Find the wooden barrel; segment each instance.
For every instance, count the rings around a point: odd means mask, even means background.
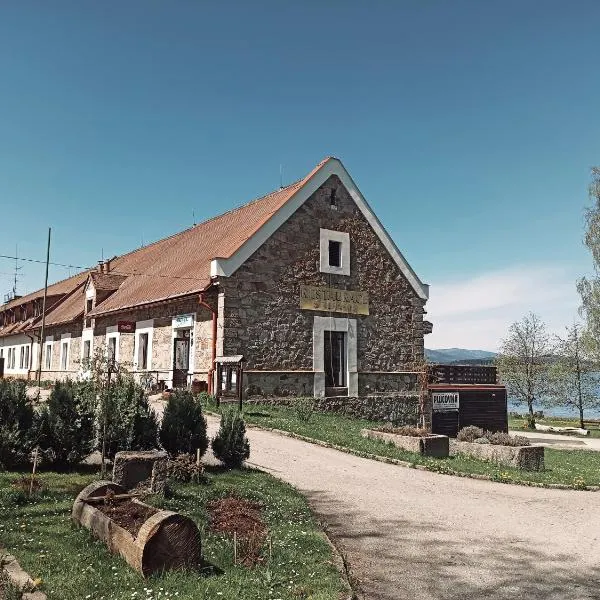
[[[72,511],[72,518],[74,522],[89,529],[94,535],[105,542],[111,552],[120,554],[132,567],[145,576],[155,572],[171,569],[194,568],[199,565],[201,557],[201,543],[199,531],[194,521],[187,517],[171,511],[159,510],[150,516],[143,524],[135,536],[115,522],[107,515],[86,500],[95,497],[101,497],[110,491],[119,494],[127,493],[123,487],[110,481],[98,481],[89,485],[79,494],[74,503]],[[154,508],[136,500],[126,500],[146,507]]]

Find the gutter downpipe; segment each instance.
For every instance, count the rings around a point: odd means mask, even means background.
[[[208,389],[210,394],[214,395],[214,376],[217,340],[217,311],[206,302],[204,296],[204,292],[199,293],[199,305],[209,310],[212,315],[212,330],[211,353],[211,364],[208,373]]]

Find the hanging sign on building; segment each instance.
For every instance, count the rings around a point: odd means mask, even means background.
[[[136,327],[136,323],[133,321],[118,321],[117,325],[117,329],[119,333],[131,333],[135,332]]]
[[[185,328],[192,327],[194,322],[194,314],[188,314],[186,315],[178,315],[172,319],[172,328]]]
[[[432,407],[434,412],[440,412],[457,411],[459,408],[459,392],[446,392],[442,393],[432,393]]]
[[[369,298],[367,292],[332,288],[300,285],[300,308],[306,310],[310,310],[365,315],[369,315]]]

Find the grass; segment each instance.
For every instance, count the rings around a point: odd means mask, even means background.
[[[580,424],[578,419],[572,419],[561,417],[545,417],[543,418],[536,418],[536,423],[553,426],[564,427],[575,427],[579,428]],[[600,438],[600,422],[597,420],[585,422],[586,426],[590,433],[587,437],[596,438]],[[526,424],[524,417],[509,417],[509,429],[514,430],[518,430],[523,429]],[[539,432],[542,433],[552,435],[564,435],[566,434],[551,432]]]
[[[390,443],[362,437],[360,429],[379,426],[383,423],[328,413],[313,412],[308,421],[299,417],[293,408],[260,404],[245,406],[244,417],[248,423],[274,428],[302,435],[357,451],[364,452],[424,465],[430,470],[440,472],[456,471],[461,473],[487,475],[498,481],[511,482],[551,484],[562,484],[580,488],[600,485],[600,452],[568,450],[545,449],[545,470],[541,472],[531,472],[498,465],[462,456],[449,457],[445,459],[433,459],[402,450]],[[215,410],[214,405],[206,407]]]
[[[248,469],[227,471],[208,469],[206,484],[187,484],[176,487],[172,499],[153,497],[147,502],[186,514],[195,520],[201,532],[203,558],[214,567],[201,572],[170,572],[144,580],[118,556],[110,554],[104,544],[93,538],[87,530],[73,525],[69,514],[78,491],[99,476],[88,472],[61,474],[49,472],[39,476],[46,489],[30,499],[12,485],[18,473],[0,473],[0,540],[32,577],[43,579],[42,588],[50,598],[76,600],[121,600],[125,599],[172,600],[211,598],[222,600],[259,599],[335,599],[344,588],[339,573],[332,560],[332,552],[310,512],[304,498],[294,488],[264,473]],[[269,528],[272,550],[263,549],[264,562],[251,569],[233,563],[233,543],[230,538],[210,532],[205,507],[207,501],[232,493],[261,503],[264,508],[263,517]]]

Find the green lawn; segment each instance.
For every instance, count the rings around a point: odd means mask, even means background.
[[[171,572],[144,580],[118,556],[111,555],[104,544],[94,539],[87,530],[73,525],[70,518],[72,504],[78,492],[98,475],[83,472],[67,474],[43,473],[39,476],[47,489],[29,501],[11,484],[19,475],[15,473],[0,473],[0,540],[32,576],[43,580],[42,588],[51,600],[196,599],[300,599],[329,600],[337,598],[343,588],[340,575],[332,561],[332,552],[310,512],[304,498],[293,488],[260,471],[244,469],[228,472],[213,470],[207,473],[207,484],[189,484],[178,486],[172,499],[153,497],[148,502],[187,514],[196,521],[201,532],[203,558],[216,567],[200,572]],[[233,564],[233,541],[229,538],[211,533],[207,527],[208,517],[204,508],[207,501],[232,493],[261,503],[272,543],[271,556],[265,544],[264,562],[253,568]]]
[[[545,418],[536,419],[536,423],[553,426],[564,427],[580,427],[579,420],[573,419],[554,417],[543,417]],[[588,437],[596,438],[600,438],[600,422],[596,421],[586,422],[586,427],[590,432]],[[509,429],[514,430],[518,430],[523,429],[525,422],[524,418],[514,417],[509,417]],[[564,435],[559,433],[549,432],[539,432],[542,433],[547,433],[550,435]]]
[[[389,443],[362,437],[360,431],[364,428],[380,426],[381,423],[341,416],[333,413],[313,413],[308,422],[301,419],[293,408],[272,406],[264,404],[247,404],[244,409],[244,416],[248,423],[265,426],[295,433],[348,448],[353,450],[425,465],[429,470],[441,472],[455,471],[463,473],[488,475],[497,480],[509,482],[514,481],[573,485],[578,488],[587,485],[600,485],[600,453],[587,451],[574,451],[545,449],[545,460],[546,470],[542,472],[529,472],[459,456],[442,459],[425,458],[417,454],[404,451]],[[206,407],[215,411],[214,404]]]

